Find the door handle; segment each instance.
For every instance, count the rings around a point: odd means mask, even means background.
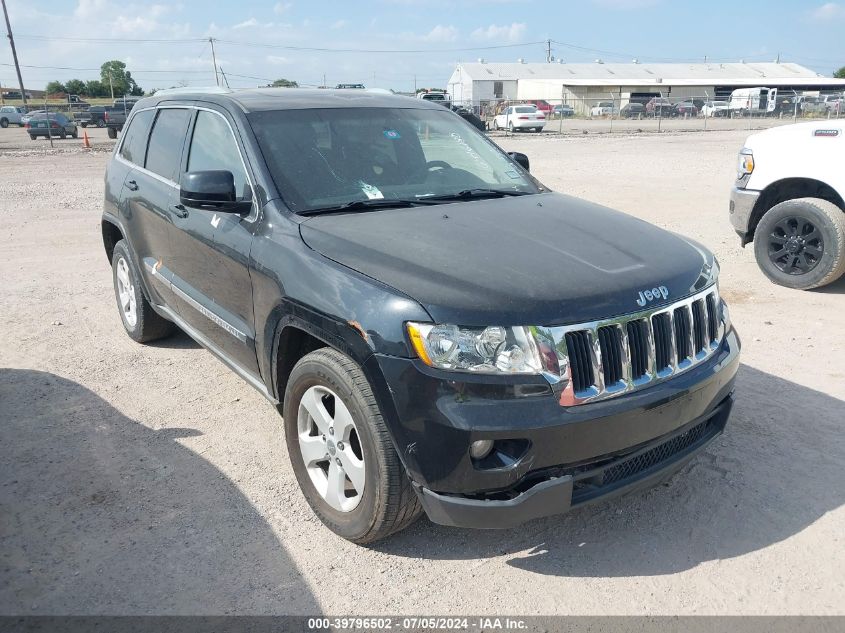
[[[180,218],[187,218],[189,213],[186,207],[181,204],[174,204],[170,206],[171,211],[173,211],[176,216]]]
[[[132,191],[136,191],[140,188],[135,180],[131,180],[126,183],[126,187],[130,190]]]

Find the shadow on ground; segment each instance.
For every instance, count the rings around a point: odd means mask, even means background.
[[[289,556],[270,528],[238,488],[202,456],[182,446],[178,439],[199,435],[195,430],[175,428],[154,431],[124,416],[99,397],[78,384],[44,372],[0,368],[0,614],[135,614],[318,613],[319,607]]]
[[[736,386],[737,401],[725,433],[671,480],[651,490],[504,531],[473,531],[437,526],[424,519],[410,529],[375,547],[379,551],[400,556],[455,560],[503,556],[510,566],[541,574],[574,577],[617,577],[670,574],[693,568],[702,562],[735,557],[756,551],[793,536],[845,502],[845,402],[743,365]]]

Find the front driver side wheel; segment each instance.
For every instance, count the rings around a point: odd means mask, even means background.
[[[766,212],[755,229],[754,240],[755,256],[759,266],[769,279],[777,284],[796,289],[812,289],[832,283],[845,273],[845,211],[829,201],[816,198],[800,198],[786,201],[776,205]]]
[[[287,449],[296,478],[308,504],[326,526],[341,537],[359,544],[374,542],[410,525],[422,512],[420,504],[390,439],[386,426],[369,384],[360,367],[349,357],[333,349],[323,348],[310,353],[299,360],[290,375],[285,392],[283,412]]]

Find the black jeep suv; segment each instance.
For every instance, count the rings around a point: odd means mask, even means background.
[[[241,91],[163,92],[136,104],[107,170],[102,231],[123,325],[134,341],[147,342],[181,328],[281,409],[292,467],[308,503],[329,528],[353,542],[368,543],[405,527],[424,511],[437,523],[484,528],[507,527],[651,484],[679,468],[724,429],[731,406],[740,345],[718,291],[718,264],[704,247],[624,214],[548,190],[529,174],[525,155],[509,155],[455,113],[428,101],[360,91],[262,89]]]

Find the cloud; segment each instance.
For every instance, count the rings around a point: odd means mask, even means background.
[[[281,56],[268,55],[265,59],[267,62],[273,65],[286,65],[291,63],[291,60],[285,57]]]
[[[818,7],[811,12],[811,18],[818,21],[828,21],[845,17],[845,7],[835,2],[828,2]]]
[[[452,42],[458,39],[459,33],[458,29],[450,25],[448,26],[438,25],[420,39],[427,41],[434,42]]]
[[[277,14],[281,14],[285,13],[291,9],[294,3],[291,2],[277,2],[274,7],[274,12]]]
[[[343,28],[347,25],[347,21],[342,19],[340,19],[331,24],[330,28],[335,30]]]
[[[259,27],[262,28],[269,28],[274,26],[274,23],[270,22],[264,23],[260,22],[255,18],[253,17],[245,21],[237,24],[232,27],[234,29],[242,29]]]
[[[513,23],[509,25],[500,26],[496,25],[491,25],[485,28],[481,27],[475,30],[471,34],[471,39],[479,41],[491,41],[513,43],[520,41],[524,37],[526,30],[526,23]]]

